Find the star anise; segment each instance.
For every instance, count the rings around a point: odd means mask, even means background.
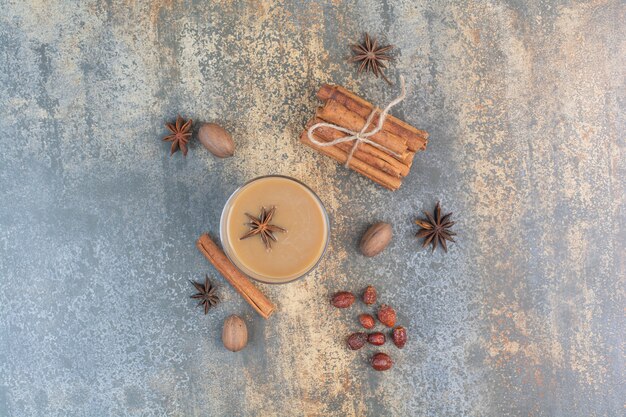
[[[204,285],[198,282],[190,281],[197,290],[199,292],[191,296],[192,299],[200,300],[197,306],[204,305],[204,313],[207,314],[210,308],[218,304],[220,300],[216,293],[216,288],[210,284],[208,275],[206,275]]]
[[[456,241],[451,237],[457,234],[453,232],[449,229],[456,223],[449,220],[452,213],[441,216],[440,202],[437,202],[434,213],[434,215],[424,212],[427,218],[423,220],[416,220],[415,223],[422,229],[415,235],[419,238],[425,238],[422,247],[425,247],[432,243],[432,252],[436,249],[439,243],[443,248],[446,253],[447,251],[447,247],[446,240],[453,242]]]
[[[258,218],[246,213],[245,214],[251,221],[246,225],[250,226],[250,230],[239,239],[242,240],[256,235],[260,235],[267,250],[271,250],[271,241],[278,241],[274,235],[275,232],[286,232],[286,229],[280,227],[269,223],[275,213],[276,207],[272,207],[269,211],[266,211],[265,207],[261,207],[261,212]]]
[[[377,40],[373,39],[366,32],[365,36],[365,40],[363,44],[354,44],[350,46],[354,54],[350,59],[349,62],[359,62],[358,72],[361,73],[362,71],[371,72],[377,77],[381,76],[384,79],[391,85],[390,81],[383,72],[386,67],[385,63],[382,61],[390,61],[393,59],[386,53],[393,48],[393,45],[378,47]]]
[[[179,115],[177,118],[175,123],[166,123],[166,128],[172,133],[164,138],[163,141],[172,142],[171,151],[171,155],[180,149],[185,157],[188,151],[187,144],[192,134],[191,130],[192,124],[192,118],[186,121]]]

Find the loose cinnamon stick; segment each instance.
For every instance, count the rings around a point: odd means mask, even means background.
[[[340,86],[336,86],[324,84],[317,93],[317,97],[323,101],[334,100],[346,107],[348,109],[356,113],[363,118],[367,118],[374,107],[372,104],[346,89]],[[396,135],[407,139],[408,148],[412,151],[424,150],[428,141],[428,132],[418,129],[399,119],[393,116],[388,115],[383,127],[383,130],[390,132]],[[378,120],[378,116],[375,116],[373,120],[374,125]]]
[[[238,270],[230,261],[223,252],[213,241],[207,234],[202,234],[195,244],[200,251],[224,277],[260,315],[267,319],[275,310],[274,304],[269,300],[265,296],[260,290],[251,283],[249,279]]]
[[[361,130],[366,122],[366,118],[361,117],[360,115],[350,110],[338,102],[330,99],[326,101],[325,105],[317,110],[316,117],[328,122],[344,127],[357,132]],[[368,138],[399,155],[396,159],[403,160],[408,154],[407,140],[388,132],[382,130]]]
[[[401,185],[401,179],[390,175],[375,168],[356,158],[352,158],[350,162],[350,168],[388,189],[393,190],[397,190]],[[348,153],[334,146],[324,147],[320,147],[309,140],[305,130],[300,137],[301,142],[323,154],[328,156],[343,164],[347,161]],[[321,141],[322,139],[314,135],[315,138]]]
[[[352,156],[395,177],[404,177],[410,172],[410,168],[402,162],[397,160],[390,155],[366,143],[360,143]],[[345,133],[329,127],[317,127],[314,132],[315,137],[320,139],[327,143],[345,136]],[[345,142],[334,145],[348,154],[354,145],[354,142]],[[313,125],[324,121],[315,117],[313,120],[309,121],[305,127],[307,131]]]

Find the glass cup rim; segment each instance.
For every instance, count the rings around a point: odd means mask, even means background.
[[[319,197],[311,188],[301,181],[295,178],[289,176],[276,174],[270,174],[256,177],[247,181],[235,189],[228,198],[222,210],[220,218],[220,242],[227,257],[234,266],[245,275],[255,280],[266,284],[279,285],[290,283],[301,279],[306,276],[317,267],[327,250],[330,239],[330,220],[325,205]],[[311,193],[315,200],[319,203],[326,225],[326,238],[324,243],[324,247],[317,260],[305,271],[302,274],[285,281],[277,282],[266,279],[260,274],[252,275],[253,271],[244,271],[233,258],[230,252],[230,245],[228,245],[228,239],[225,232],[227,211],[233,198],[245,187],[254,182],[265,178],[283,178],[294,182],[302,186]]]

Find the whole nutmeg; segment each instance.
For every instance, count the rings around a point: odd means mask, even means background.
[[[373,316],[369,314],[360,314],[358,318],[360,323],[364,328],[368,329],[372,329],[375,325],[375,320]]]
[[[386,338],[384,334],[380,332],[375,332],[368,335],[367,340],[370,344],[377,346],[381,346],[382,345],[386,342]]]
[[[385,304],[380,306],[378,313],[378,320],[384,325],[391,328],[395,326],[396,318],[396,314],[395,310],[391,307]]]
[[[363,347],[368,339],[367,335],[365,333],[361,332],[357,332],[350,335],[347,339],[347,343],[348,347],[352,350],[357,350]]]
[[[341,291],[334,294],[332,298],[331,302],[334,307],[341,308],[345,308],[349,307],[353,304],[355,300],[355,296],[350,292],[345,291]]]
[[[238,316],[232,315],[227,317],[224,323],[222,335],[222,340],[226,349],[235,352],[242,350],[247,345],[248,337],[247,327],[244,321]]]
[[[205,123],[200,128],[198,132],[198,138],[202,145],[214,155],[220,158],[224,158],[233,156],[235,149],[235,144],[230,134],[225,129],[218,125],[213,123]]]
[[[371,305],[375,303],[377,299],[377,294],[376,289],[372,286],[371,285],[365,288],[362,298],[363,302],[367,305]]]
[[[397,326],[399,327],[394,328],[392,332],[392,339],[394,344],[399,348],[403,348],[405,345],[407,341],[407,333],[405,328],[401,326]]]
[[[360,250],[363,255],[367,257],[372,257],[377,255],[383,251],[391,241],[393,233],[391,224],[380,222],[373,225],[366,231],[361,240],[360,245]]]
[[[393,364],[391,357],[385,353],[379,352],[372,357],[371,362],[373,368],[378,371],[383,371],[387,370],[391,368]]]

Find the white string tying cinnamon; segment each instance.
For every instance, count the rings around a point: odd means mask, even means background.
[[[368,138],[381,131],[389,111],[394,106],[401,102],[406,96],[404,77],[400,76],[401,93],[397,98],[390,102],[380,114],[376,127],[367,133],[366,131],[379,109],[375,107],[367,118],[365,123],[359,132],[354,131],[341,126],[325,122],[318,123],[310,127],[307,132],[309,140],[318,146],[323,147],[327,147],[346,142],[355,141],[348,155],[345,165],[348,169],[351,160],[360,143],[366,143],[392,155],[401,160],[402,155],[398,154],[390,149],[373,141]],[[313,132],[320,127],[329,127],[347,134],[348,136],[343,137],[327,142],[320,142],[313,136]]]

